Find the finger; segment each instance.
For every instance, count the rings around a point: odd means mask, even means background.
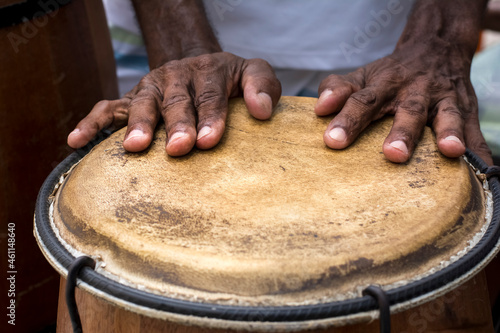
[[[85,146],[89,141],[93,139],[98,132],[105,128],[112,126],[117,128],[122,127],[126,124],[126,120],[128,116],[127,108],[130,101],[127,97],[122,99],[111,101],[105,100],[98,102],[84,119],[80,121],[74,130],[68,135],[67,142],[69,146],[76,149]]]
[[[459,109],[455,98],[448,97],[442,100],[436,106],[437,112],[432,124],[436,137],[439,150],[445,156],[453,158],[459,157],[465,153],[464,127],[465,125],[463,114]]]
[[[489,165],[493,165],[492,153],[485,140],[480,128],[480,124],[478,114],[478,107],[477,98],[471,85],[466,85],[465,87],[466,93],[462,93],[461,96],[464,104],[467,108],[467,112],[464,120],[465,122],[465,143],[468,148],[479,156],[483,161]]]
[[[151,84],[141,84],[142,87],[132,99],[129,106],[129,116],[128,125],[123,144],[124,148],[130,152],[137,152],[146,149],[150,144],[152,140],[154,131],[159,118],[159,115],[161,95],[157,87]]]
[[[167,153],[171,156],[181,156],[190,152],[194,146],[196,141],[196,121],[195,112],[192,99],[187,89],[188,83],[175,78],[169,81],[171,82],[166,89],[162,106],[162,113],[166,126],[168,137],[166,148]]]
[[[319,116],[323,116],[338,112],[342,109],[350,96],[354,93],[362,89],[364,85],[363,73],[364,69],[361,68],[354,72],[346,75],[331,75],[321,82],[318,90],[319,98],[315,106],[315,113]]]
[[[424,95],[409,96],[400,103],[397,108],[395,113],[393,126],[383,145],[383,152],[387,159],[396,163],[402,163],[407,161],[412,155],[419,140],[427,121],[428,103],[428,98]]]
[[[472,114],[470,118],[465,120],[465,142],[467,147],[481,158],[483,159],[483,161],[489,165],[493,165],[492,153],[485,140],[480,129],[480,124],[476,113]]]
[[[273,108],[276,106],[281,96],[281,84],[276,77],[274,72],[270,65],[266,61],[259,59],[249,59],[242,73],[241,84],[243,90],[243,94],[245,102],[250,114],[254,117],[261,120],[269,119],[271,117]]]
[[[324,140],[327,146],[334,149],[343,149],[350,145],[357,137],[370,123],[380,110],[381,106],[386,99],[386,92],[382,89],[371,87],[367,87],[351,95],[346,102],[344,106],[337,116],[330,122],[324,134]]]
[[[225,122],[228,110],[228,93],[226,85],[226,78],[219,73],[207,73],[202,77],[194,80],[193,85],[195,93],[194,98],[194,105],[198,118],[196,146],[201,149],[208,149],[214,147],[220,140],[224,132],[225,126]]]

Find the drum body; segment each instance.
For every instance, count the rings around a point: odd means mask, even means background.
[[[481,270],[495,252],[498,239],[496,223],[492,222],[494,201],[488,182],[464,159],[447,159],[439,154],[431,132],[427,130],[411,161],[406,164],[394,164],[385,160],[380,147],[391,126],[390,118],[374,124],[348,149],[336,152],[324,146],[321,135],[330,119],[316,117],[313,112],[314,99],[283,97],[270,122],[257,121],[249,116],[241,99],[231,101],[225,137],[215,149],[207,151],[196,150],[181,158],[168,157],[164,151],[165,131],[158,128],[150,150],[139,154],[127,154],[122,147],[123,129],[99,144],[76,165],[62,165],[39,199],[35,230],[40,246],[49,261],[64,277],[67,273],[67,262],[81,255],[94,257],[97,269],[83,272],[80,287],[90,294],[80,296],[83,303],[92,303],[88,310],[100,307],[106,315],[100,320],[115,328],[135,318],[130,332],[138,332],[142,326],[148,332],[183,332],[282,331],[331,330],[335,327],[370,322],[378,317],[377,304],[362,291],[370,285],[380,286],[390,298],[391,311],[404,320],[398,330],[417,331],[423,327],[446,327],[446,316],[476,325],[475,332],[488,331],[488,311],[471,305],[472,313],[460,314],[452,310],[462,297],[487,295],[482,276],[468,284],[464,284]],[[434,304],[434,311],[426,318],[404,310]],[[62,306],[60,328],[65,326]],[[368,331],[367,326],[357,326],[360,331]]]
[[[5,26],[5,21],[0,19],[0,189],[0,212],[2,269],[7,272],[7,226],[15,225],[16,252],[15,269],[18,273],[16,277],[16,328],[20,332],[37,332],[56,322],[57,296],[59,276],[45,260],[33,238],[31,219],[38,192],[48,174],[68,155],[74,151],[66,145],[66,137],[99,100],[117,98],[117,87],[114,58],[102,1],[95,0],[75,1],[44,1],[30,1],[38,15],[35,19],[11,26]],[[0,17],[4,18],[4,6],[23,5],[28,1],[20,0],[0,0]],[[8,306],[9,298],[4,296],[0,303],[4,309]],[[43,15],[43,9],[46,5],[52,8],[50,13]],[[3,333],[14,327],[3,321],[0,327],[8,326]],[[9,290],[3,278],[0,284],[2,290]]]

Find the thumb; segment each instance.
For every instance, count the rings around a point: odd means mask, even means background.
[[[243,95],[245,102],[250,114],[254,117],[261,120],[269,119],[272,114],[272,110],[278,102],[281,95],[281,84],[277,78],[271,66],[265,61],[261,59],[250,59],[242,73],[241,83],[243,91]]]

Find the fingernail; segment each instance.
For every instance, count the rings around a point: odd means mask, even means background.
[[[461,144],[459,145],[463,145],[463,144],[459,138],[455,136],[449,136],[443,139],[444,140],[451,141]]]
[[[188,134],[184,132],[175,132],[169,139],[168,144],[169,144],[182,138],[186,137]]]
[[[403,141],[399,140],[397,141],[393,141],[395,142],[390,143],[390,147],[391,146],[396,149],[402,152],[406,155],[408,155],[408,149],[406,145]]]
[[[144,133],[143,131],[138,129],[135,129],[131,131],[125,140],[126,141],[130,140],[131,139],[136,137],[140,137],[144,135]]]
[[[337,141],[342,142],[346,140],[346,135],[345,131],[341,128],[337,127],[338,128],[334,128],[329,132],[329,136],[334,140]]]
[[[267,110],[273,109],[272,108],[272,101],[271,97],[267,93],[261,92],[262,93],[258,93],[257,96],[260,102],[261,106]]]
[[[329,95],[330,96],[333,92],[333,91],[329,89],[325,90],[324,90],[319,97],[319,100],[318,98],[317,104],[323,103]]]
[[[212,128],[208,126],[204,126],[198,133],[197,140],[199,140],[208,135],[212,132]]]
[[[80,129],[76,128],[78,129],[74,129],[69,135],[69,136],[77,134],[80,132]]]

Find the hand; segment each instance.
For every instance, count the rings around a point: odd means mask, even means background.
[[[344,76],[332,75],[326,78],[319,87],[320,97],[315,108],[316,114],[321,116],[333,113],[338,113],[328,126],[324,135],[326,145],[334,149],[342,149],[350,145],[371,122],[386,115],[394,115],[393,126],[383,145],[383,153],[389,161],[400,163],[405,162],[411,157],[426,124],[431,125],[436,134],[438,147],[441,153],[451,158],[463,155],[467,145],[488,163],[492,165],[491,154],[479,129],[477,101],[469,77],[470,61],[448,48],[439,47],[439,53],[433,54],[420,47],[396,49],[392,55],[380,59]]]
[[[457,157],[463,154],[466,146],[475,152],[489,164],[492,164],[491,153],[480,131],[478,118],[477,101],[469,78],[470,72],[470,63],[477,45],[483,13],[488,0],[469,1],[465,0],[417,0],[413,7],[405,28],[393,53],[345,76],[332,75],[324,80],[319,87],[320,97],[315,109],[318,116],[339,112],[328,126],[324,136],[325,143],[331,148],[340,149],[349,146],[369,123],[388,114],[394,115],[393,126],[383,145],[383,152],[390,161],[401,163],[407,161],[411,157],[425,125],[431,125],[436,135],[439,150],[448,157]]]
[[[269,64],[261,59],[244,59],[229,53],[221,52],[171,61],[152,71],[142,79],[138,85],[121,99],[112,101],[102,101],[96,104],[88,116],[82,120],[68,137],[68,145],[76,149],[88,143],[101,129],[110,127],[116,129],[128,125],[123,145],[127,151],[136,152],[146,149],[151,143],[154,130],[161,116],[165,122],[168,136],[166,150],[169,155],[176,156],[187,154],[195,145],[202,150],[214,147],[220,140],[224,132],[229,98],[243,96],[250,114],[256,118],[263,120],[271,117],[273,108],[277,103],[281,94],[281,86]]]

